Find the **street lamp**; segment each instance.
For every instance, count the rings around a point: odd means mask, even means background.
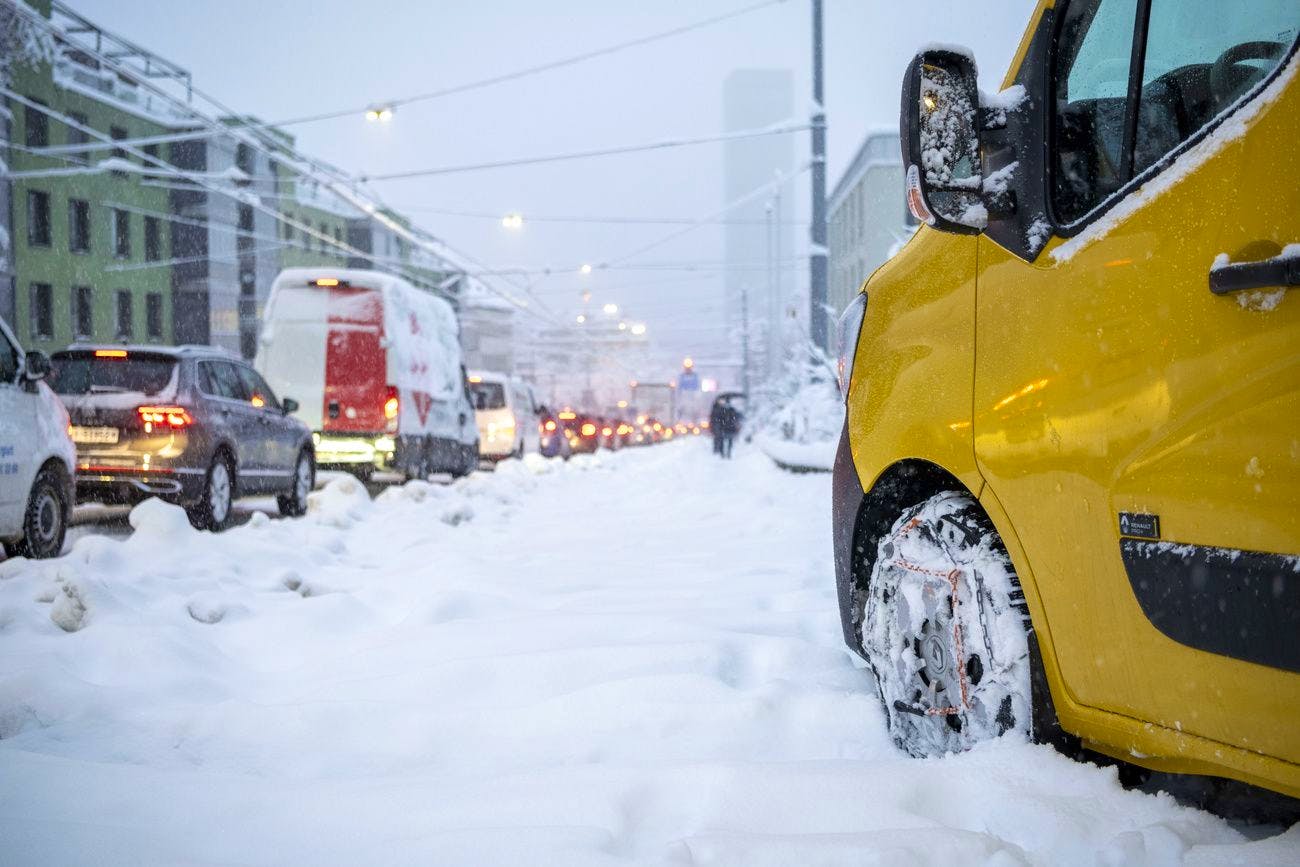
[[[578,324],[583,324],[586,322],[586,318],[585,314],[577,314],[576,320]]]
[[[624,331],[628,329],[628,324],[625,322],[621,322],[618,324],[618,328],[620,331]]]
[[[583,263],[580,268],[580,273],[584,275],[589,275],[592,271],[592,265],[588,263]]]
[[[389,106],[373,106],[365,112],[366,120],[370,122],[386,122],[390,121],[393,115],[393,109]]]
[[[619,312],[618,304],[612,303],[606,303],[602,308],[604,313],[608,315],[615,315]]]
[[[504,216],[501,221],[502,226],[507,229],[514,230],[518,230],[522,228],[524,220],[521,214],[516,213],[512,213]]]

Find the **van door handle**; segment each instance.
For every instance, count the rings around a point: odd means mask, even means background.
[[[1242,290],[1275,287],[1287,288],[1300,285],[1300,252],[1292,254],[1283,254],[1272,258],[1254,262],[1232,263],[1213,266],[1208,274],[1210,291],[1219,296]]]

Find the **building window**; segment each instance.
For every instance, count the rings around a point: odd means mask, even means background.
[[[76,199],[68,199],[69,238],[69,251],[76,253],[88,253],[91,248],[91,227],[89,201]]]
[[[120,339],[131,339],[134,333],[133,324],[133,294],[128,290],[117,290],[116,295],[116,336]]]
[[[144,164],[147,169],[157,170],[161,161],[159,146],[156,144],[148,144],[143,146],[143,151],[146,157]]]
[[[144,221],[145,260],[152,262],[162,260],[161,237],[161,229],[160,220],[155,217],[145,216]]]
[[[42,107],[28,106],[24,110],[25,130],[25,144],[29,147],[44,147],[49,145],[49,127],[48,116]]]
[[[121,259],[129,258],[131,254],[131,247],[129,213],[124,210],[114,208],[113,212],[113,248],[115,257]]]
[[[125,128],[114,126],[110,128],[110,137],[115,141],[121,141],[129,138],[129,133]],[[113,158],[125,160],[129,159],[129,155],[125,149],[120,147],[114,147],[111,154]],[[126,172],[115,170],[111,173],[117,177],[126,177]]]
[[[93,291],[91,286],[76,286],[72,288],[74,339],[84,340],[93,338],[94,333],[93,318]]]
[[[87,117],[83,114],[67,112],[67,117],[79,126],[67,125],[66,143],[71,146],[84,146],[90,143],[90,135],[83,130],[89,128]],[[89,150],[83,150],[67,153],[67,159],[85,164],[89,159]]]
[[[161,293],[151,292],[146,294],[146,323],[147,335],[150,340],[161,341],[163,337],[163,297]]]
[[[332,252],[328,241],[329,233],[329,228],[326,223],[322,222],[319,224],[320,240],[320,248],[321,252]]]
[[[47,247],[51,246],[51,230],[50,197],[49,193],[43,191],[29,190],[27,200],[27,228],[28,242],[30,246]]]
[[[290,221],[294,219],[291,214],[286,213],[284,216],[286,220],[283,225],[284,227],[284,236],[287,241],[293,241],[295,234],[294,226]]]
[[[254,229],[254,215],[253,206],[241,203],[238,207],[238,227],[240,231],[252,232]]]
[[[248,144],[241,143],[237,146],[235,159],[236,167],[251,178],[254,172],[254,161],[252,148]]]
[[[32,337],[36,339],[51,339],[53,335],[53,320],[52,287],[46,283],[32,283],[30,289],[30,325]]]

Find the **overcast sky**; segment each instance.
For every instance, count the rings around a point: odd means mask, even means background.
[[[352,0],[71,0],[71,5],[92,20],[191,70],[198,85],[238,110],[273,121],[433,90],[604,47],[752,5],[753,0],[695,0],[689,3],[618,0],[525,0],[358,3]],[[555,71],[399,109],[389,125],[367,124],[361,115],[291,127],[301,149],[353,172],[380,173],[709,135],[722,131],[721,82],[738,67],[782,67],[794,70],[798,114],[808,114],[810,87],[810,1],[787,0],[720,24]],[[617,258],[681,227],[529,221],[522,232],[506,232],[496,219],[456,216],[439,211],[583,217],[700,217],[719,209],[722,199],[722,144],[374,184],[381,196],[432,232],[494,266],[565,267]],[[960,43],[975,49],[985,90],[996,89],[1033,6],[1033,0],[825,0],[826,80],[830,191],[869,128],[897,128],[900,75],[917,46],[932,42]],[[647,326],[667,358],[686,352],[707,356],[720,340],[721,275],[655,270],[558,275],[534,287],[557,312],[575,312],[584,286],[592,288],[595,302],[614,301]],[[707,225],[640,257],[643,263],[715,262],[723,256],[721,228]],[[807,220],[809,188],[806,173],[794,187],[795,219]],[[795,150],[802,161],[809,148],[808,134],[799,133]],[[807,232],[798,228],[797,252],[806,254]]]

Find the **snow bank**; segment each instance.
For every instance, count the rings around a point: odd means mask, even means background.
[[[1251,844],[1225,823],[1162,798],[1123,792],[1114,774],[1009,738],[940,760],[908,760],[890,744],[870,674],[842,646],[829,547],[829,479],[783,473],[754,449],[718,461],[704,439],[568,462],[512,461],[446,487],[412,482],[369,500],[361,487],[335,477],[298,520],[257,520],[220,535],[195,532],[162,503],[143,504],[131,515],[136,534],[122,542],[86,536],[57,562],[0,562],[0,861],[19,864],[818,864],[1077,864],[1266,863],[1295,855],[1295,834]],[[77,629],[68,632],[51,617],[57,603]],[[453,525],[444,516],[463,505],[474,514]]]

